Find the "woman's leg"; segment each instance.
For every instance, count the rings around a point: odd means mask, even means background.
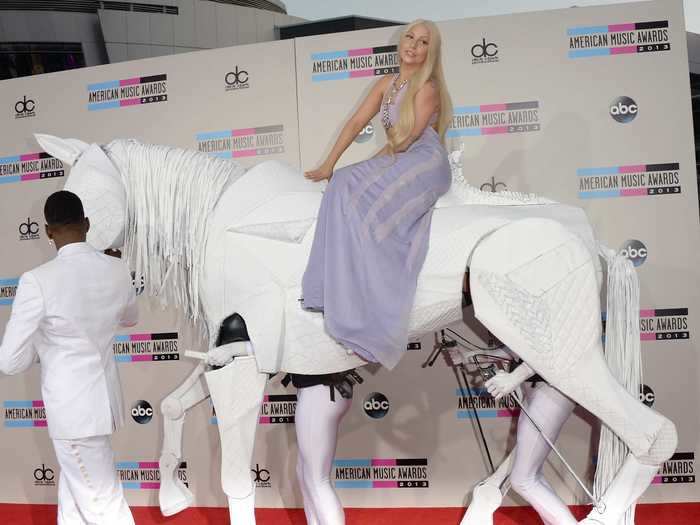
[[[512,488],[533,506],[545,523],[560,525],[575,525],[577,521],[563,502],[544,479],[542,472],[544,463],[551,449],[525,414],[521,413],[518,423],[515,457],[510,479]],[[527,410],[550,440],[555,443],[564,423],[573,411],[574,403],[548,384],[541,384],[529,396]]]
[[[316,515],[315,509],[312,503],[311,495],[307,489],[304,474],[304,466],[305,462],[299,450],[296,469],[297,479],[299,483],[303,498],[304,504],[304,511],[307,523],[307,525],[321,525]]]
[[[351,401],[336,394],[334,402],[330,400],[329,386],[317,385],[299,389],[295,418],[295,423],[299,452],[297,472],[303,495],[305,512],[310,525],[345,525],[343,508],[329,479],[336,450],[338,429],[340,422],[351,405]]]

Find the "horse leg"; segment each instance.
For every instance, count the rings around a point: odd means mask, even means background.
[[[528,219],[513,223],[495,232],[480,243],[473,254],[471,266],[471,290],[477,318],[555,388],[599,418],[627,445],[631,454],[603,496],[604,512],[594,510],[586,523],[618,525],[628,507],[634,503],[649,485],[660,465],[674,453],[677,442],[675,427],[671,421],[644,405],[615,379],[605,363],[601,341],[600,307],[595,267],[590,254],[579,238],[567,231],[558,223],[544,219]]]
[[[159,502],[161,513],[165,516],[171,516],[190,506],[194,500],[192,493],[177,476],[177,468],[180,463],[182,455],[182,435],[186,411],[208,397],[208,393],[205,388],[201,379],[206,367],[205,363],[200,363],[180,386],[163,400],[161,404],[161,411],[163,415],[163,444],[159,463],[160,477]]]
[[[217,417],[222,456],[221,475],[222,487],[228,499],[231,523],[237,525],[255,525],[254,502],[254,485],[251,478],[251,469],[256,429],[265,386],[268,376],[258,372],[255,356],[235,357],[231,363],[219,369],[206,372],[205,376]]]

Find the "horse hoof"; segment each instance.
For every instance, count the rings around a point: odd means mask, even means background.
[[[162,515],[166,517],[174,515],[184,510],[192,505],[194,501],[194,496],[184,484],[177,479],[178,483],[170,485],[167,487],[161,486],[161,490],[159,494],[159,503]]]

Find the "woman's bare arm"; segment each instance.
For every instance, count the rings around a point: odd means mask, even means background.
[[[335,144],[325,160],[318,169],[305,172],[305,177],[314,181],[319,181],[330,177],[337,162],[358,134],[380,110],[384,92],[391,79],[389,75],[378,80],[374,85],[360,106],[344,126]]]

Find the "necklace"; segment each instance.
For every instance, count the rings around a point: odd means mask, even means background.
[[[392,81],[389,91],[388,95],[385,100],[383,106],[382,117],[382,121],[385,128],[391,127],[391,124],[389,112],[389,107],[393,102],[395,97],[407,83],[409,79],[404,79],[397,87],[396,81],[399,77],[398,73]]]

